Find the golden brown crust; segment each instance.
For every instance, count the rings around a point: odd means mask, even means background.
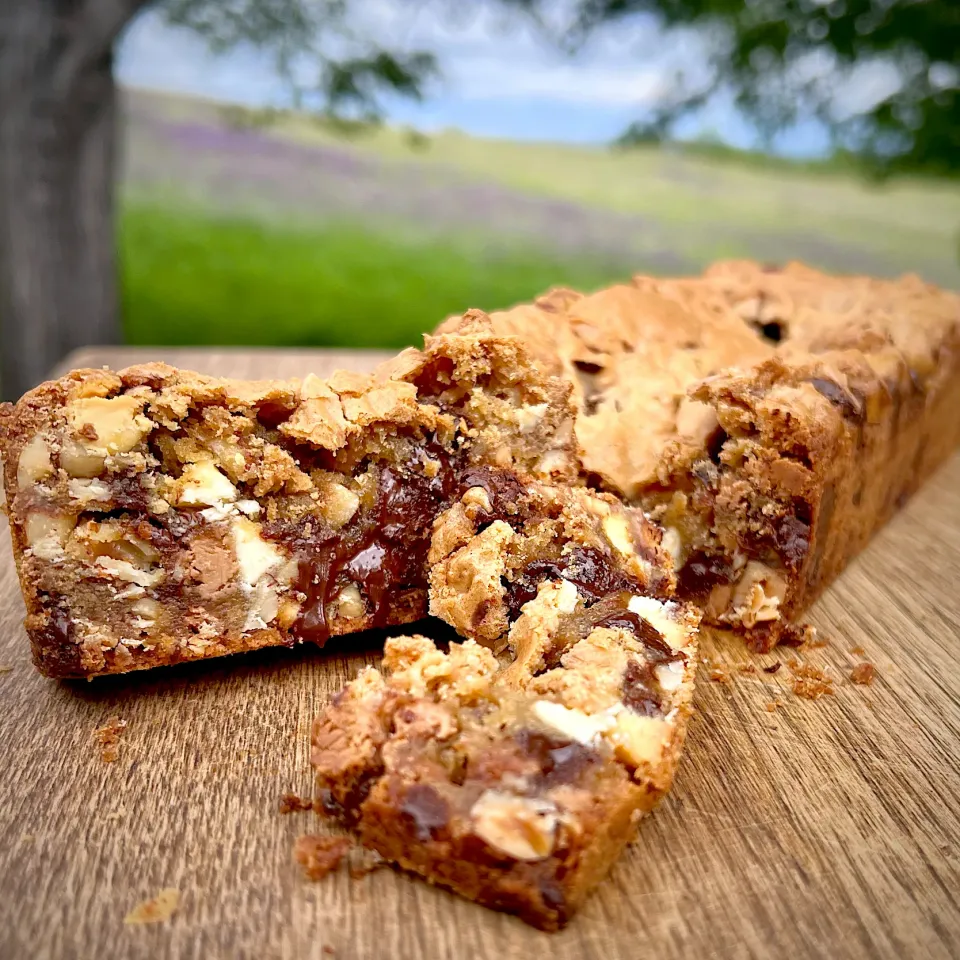
[[[954,414],[960,399],[960,297],[909,276],[896,281],[828,276],[796,263],[777,270],[747,262],[719,263],[697,278],[663,280],[647,277],[588,296],[566,293],[492,316],[494,329],[524,336],[544,367],[569,377],[581,408],[576,430],[585,473],[597,483],[643,505],[666,528],[665,544],[677,556],[683,593],[701,603],[712,621],[745,630],[756,648],[768,648],[960,441],[960,420]],[[441,329],[454,330],[465,321],[450,320]]]

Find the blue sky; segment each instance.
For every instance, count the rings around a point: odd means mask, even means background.
[[[637,18],[614,29],[600,30],[574,58],[556,51],[521,17],[499,13],[482,1],[470,7],[470,15],[451,20],[433,0],[363,0],[359,32],[414,49],[432,49],[438,56],[442,72],[423,104],[396,99],[387,103],[389,119],[428,130],[451,126],[482,136],[591,143],[608,142],[667,95],[678,71],[695,73],[706,54],[709,37],[693,31],[663,33],[650,18]],[[258,105],[285,103],[288,95],[267,57],[250,48],[215,57],[193,33],[165,25],[156,11],[146,11],[130,27],[118,47],[117,72],[124,83]],[[678,132],[689,137],[707,131],[737,146],[757,146],[757,134],[732,103],[730,97],[720,94]],[[784,133],[775,144],[779,152],[799,156],[817,155],[827,147],[826,135],[821,125],[809,122]]]

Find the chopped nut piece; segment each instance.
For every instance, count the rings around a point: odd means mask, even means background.
[[[471,811],[474,833],[495,849],[518,860],[537,860],[548,856],[553,849],[558,820],[555,804],[533,798],[514,796],[495,790],[487,790],[478,798]]]
[[[53,473],[53,468],[48,447],[42,435],[38,434],[21,451],[17,469],[18,487],[22,490],[47,478]]]
[[[337,615],[345,619],[354,619],[364,616],[366,609],[357,584],[349,584],[340,591],[337,600]]]
[[[89,442],[84,445],[88,452],[111,454],[130,452],[153,428],[153,423],[142,414],[145,401],[131,394],[112,398],[90,397],[76,400],[67,409],[68,418],[78,434]]]

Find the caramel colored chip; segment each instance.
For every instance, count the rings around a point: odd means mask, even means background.
[[[872,663],[865,662],[855,666],[850,674],[850,678],[853,683],[860,685],[870,685],[876,677],[876,669]]]
[[[176,888],[164,888],[154,897],[141,902],[130,911],[123,920],[125,924],[134,925],[163,922],[169,919],[179,907],[180,893]]]

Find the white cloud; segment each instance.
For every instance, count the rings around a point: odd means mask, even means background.
[[[509,16],[484,2],[461,8],[473,13],[450,16],[451,6],[427,0],[413,7],[402,0],[369,0],[358,6],[357,34],[409,49],[431,49],[437,53],[443,75],[434,92],[474,100],[511,100],[535,98],[555,102],[650,108],[668,95],[678,71],[703,62],[707,46],[702,36],[691,32],[663,34],[650,18],[636,18],[632,28],[600,30],[575,56],[563,53],[525,16],[515,13]],[[156,12],[148,11],[133,24],[119,50],[118,71],[122,80],[132,84],[261,101],[282,99],[284,91],[272,74],[269,62],[254,51],[237,51],[221,57],[212,56],[201,41],[187,31],[165,26]]]

